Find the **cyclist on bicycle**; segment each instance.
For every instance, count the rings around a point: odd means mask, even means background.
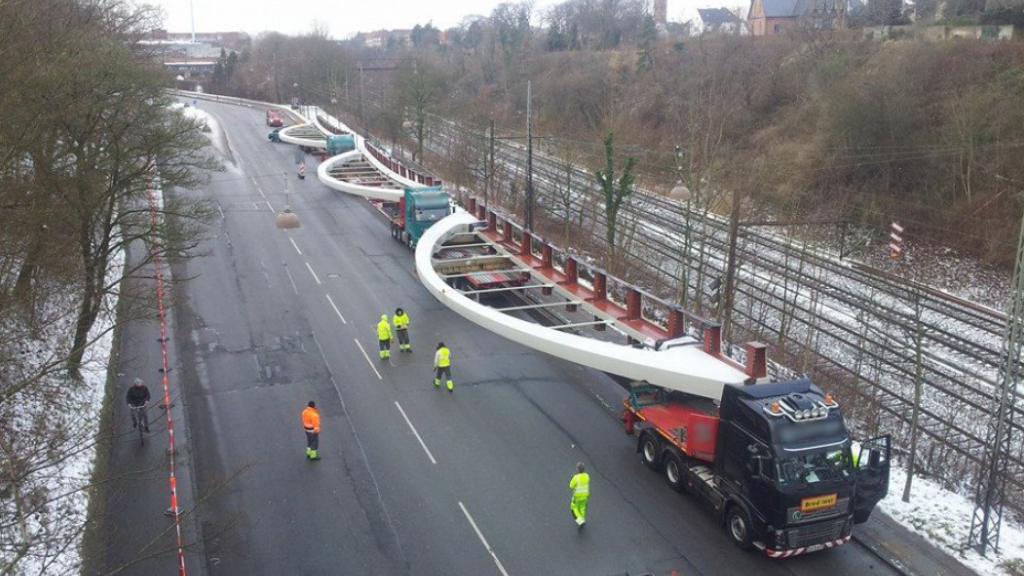
[[[133,429],[138,427],[141,424],[146,433],[150,432],[148,425],[148,417],[145,409],[151,397],[148,389],[141,378],[136,378],[127,393],[126,400],[131,412]]]

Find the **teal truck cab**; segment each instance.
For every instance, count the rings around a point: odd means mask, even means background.
[[[340,134],[327,137],[327,156],[333,156],[354,150],[355,148],[355,140],[353,134]]]
[[[392,237],[414,248],[426,229],[451,213],[449,195],[436,186],[431,187],[405,188],[403,197],[397,202],[390,202],[382,204],[381,209],[389,218]]]
[[[690,493],[710,505],[731,540],[742,549],[758,548],[771,557],[785,557],[835,547],[848,541],[854,524],[865,522],[875,506],[888,492],[890,440],[886,435],[855,446],[849,437],[838,403],[807,380],[747,385],[726,384],[719,401],[637,383],[624,401],[626,433],[638,433],[637,451],[645,465],[664,474],[670,487]]]

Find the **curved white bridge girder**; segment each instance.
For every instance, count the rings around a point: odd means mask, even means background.
[[[417,245],[415,256],[417,272],[424,286],[442,303],[460,315],[482,327],[518,343],[559,358],[636,381],[644,381],[663,387],[709,398],[720,398],[725,384],[738,384],[749,378],[745,373],[706,353],[695,345],[662,350],[642,349],[588,338],[548,328],[538,324],[513,317],[477,302],[447,284],[434,268],[434,255],[447,240],[458,234],[469,232],[479,221],[468,213],[456,213],[429,227]]]
[[[280,139],[284,142],[291,144],[316,148],[326,149],[327,145],[327,132],[323,131],[317,123],[313,122],[301,123],[281,129],[279,133]]]
[[[332,170],[342,165],[367,158],[359,148],[358,149],[329,158],[317,167],[317,177],[324,184],[330,188],[353,195],[363,197],[368,199],[395,202],[399,201],[404,194],[404,190],[398,187],[370,186],[340,179],[331,175]],[[393,173],[378,169],[382,176],[389,179],[394,179]],[[363,138],[356,138],[361,142]]]

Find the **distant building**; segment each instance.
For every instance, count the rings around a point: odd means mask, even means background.
[[[411,45],[412,29],[406,30],[379,30],[363,35],[363,46],[370,48],[387,48],[402,47]]]
[[[217,62],[216,60],[196,60],[192,61],[170,62],[163,62],[164,68],[169,71],[186,79],[201,77],[212,75]]]
[[[196,32],[195,37],[195,42],[235,51],[240,52],[252,42],[250,36],[244,32],[236,31],[234,32]],[[150,32],[148,40],[153,40],[177,43],[192,43],[192,32],[169,32],[164,29],[155,29]]]
[[[207,32],[195,34],[196,42],[192,42],[192,32],[169,32],[163,29],[154,29],[139,43],[148,47],[154,61],[162,64],[165,69],[188,80],[196,80],[206,78],[212,74],[222,51],[228,54],[241,51],[249,45],[250,37],[245,32]]]
[[[752,34],[756,36],[770,36],[784,34],[798,28],[819,31],[837,30],[842,27],[847,7],[847,0],[752,0],[748,18]]]
[[[698,9],[699,16],[703,25],[703,29],[705,33],[715,33],[740,34],[744,29],[744,22],[727,8],[711,8],[709,9]]]
[[[663,27],[667,25],[667,0],[654,0],[653,11],[653,15],[656,25],[659,25]]]

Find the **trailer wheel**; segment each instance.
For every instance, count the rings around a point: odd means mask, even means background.
[[[667,482],[677,492],[685,492],[685,481],[683,477],[683,472],[682,465],[679,459],[676,455],[670,453],[666,456],[664,469]]]
[[[644,463],[649,469],[656,471],[660,471],[659,445],[655,437],[649,433],[645,433],[641,440],[641,456]]]
[[[752,546],[752,528],[750,518],[743,508],[737,505],[733,505],[729,509],[726,515],[726,530],[731,540],[742,550],[749,550]]]

